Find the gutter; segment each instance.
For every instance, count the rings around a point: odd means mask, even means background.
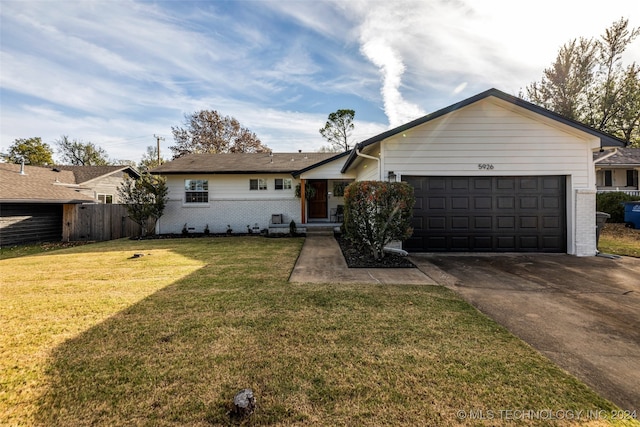
[[[594,159],[594,163],[599,163],[604,160],[609,158],[614,155],[618,153],[618,148],[616,147],[615,146],[611,152],[595,160]]]
[[[378,180],[382,182],[381,171],[381,163],[380,158],[364,154],[360,152],[359,147],[359,143],[355,148],[355,152],[357,156],[369,159],[376,160],[377,162],[378,176]]]

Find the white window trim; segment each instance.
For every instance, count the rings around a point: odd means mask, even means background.
[[[185,179],[184,186],[184,195],[183,204],[188,206],[193,205],[203,205],[208,204],[209,200],[209,192],[208,179]],[[187,201],[187,193],[195,193],[206,194],[206,201]],[[205,185],[207,189],[198,190],[197,188],[193,189],[187,188],[187,183],[192,181],[201,181],[203,185],[203,189]]]
[[[263,178],[251,178],[250,181],[249,191],[264,191],[268,190],[268,184],[267,179]],[[257,181],[257,188],[252,188],[252,181]],[[265,186],[261,186],[262,183]]]
[[[115,197],[113,194],[103,193],[97,193],[96,198],[97,199],[99,203],[106,204],[113,204],[115,199]],[[105,202],[107,197],[111,197],[111,202],[109,203]],[[100,199],[102,195],[103,199],[103,200]]]
[[[291,190],[293,187],[293,179],[291,178],[276,178],[274,181],[274,189],[280,191],[287,190]],[[282,182],[282,188],[277,188],[277,186],[275,183],[279,180],[283,181]]]

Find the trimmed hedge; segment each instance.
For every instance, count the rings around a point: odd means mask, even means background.
[[[381,260],[384,256],[383,246],[395,240],[404,240],[411,236],[413,231],[410,225],[415,201],[413,187],[406,183],[397,182],[393,183],[378,181],[357,181],[346,187],[344,195],[345,211],[343,226],[349,239],[367,248],[375,260]]]

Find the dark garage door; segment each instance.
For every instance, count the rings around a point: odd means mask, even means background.
[[[410,252],[473,251],[496,252],[566,252],[566,201],[565,194],[566,180],[564,176],[512,177],[437,177],[403,176],[402,179],[414,187],[416,200],[412,225],[414,229],[413,236],[404,243],[403,247]]]

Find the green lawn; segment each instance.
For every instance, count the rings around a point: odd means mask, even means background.
[[[434,286],[394,286],[323,284],[291,284],[287,281],[304,239],[246,237],[138,241],[119,240],[0,260],[2,279],[0,286],[0,373],[0,424],[64,426],[111,425],[230,425],[229,406],[237,390],[252,387],[257,398],[257,408],[250,425],[461,425],[575,424],[608,425],[608,421],[585,416],[616,408],[446,289]],[[584,411],[581,419],[553,421],[510,415],[503,411],[537,411]],[[484,420],[462,419],[472,414],[477,417],[483,411]],[[146,254],[132,259],[134,253]]]

